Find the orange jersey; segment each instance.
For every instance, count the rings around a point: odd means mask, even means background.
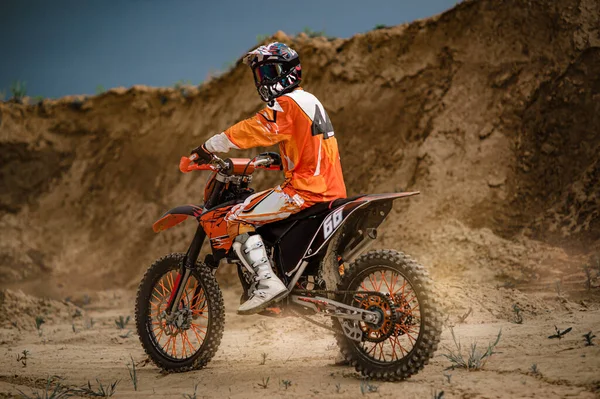
[[[269,146],[279,144],[286,180],[282,188],[290,187],[309,203],[323,202],[346,197],[346,192],[338,148],[332,125],[326,112],[319,100],[311,94],[299,88],[275,99],[273,104],[260,111],[254,116],[238,123],[226,130],[220,139],[215,135],[212,147],[207,141],[207,148],[218,151],[219,142],[228,141],[233,144],[232,148],[246,149],[261,146]]]

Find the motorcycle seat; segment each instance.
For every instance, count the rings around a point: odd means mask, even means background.
[[[345,198],[341,198],[330,201],[318,203],[310,207],[292,215],[283,220],[288,221],[299,220],[324,214],[340,206],[364,196],[364,194],[357,195]]]

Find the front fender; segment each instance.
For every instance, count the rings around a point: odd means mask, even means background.
[[[164,230],[168,229],[184,221],[190,216],[197,218],[201,215],[204,206],[198,205],[182,205],[169,210],[159,219],[153,224],[153,231],[157,233]]]

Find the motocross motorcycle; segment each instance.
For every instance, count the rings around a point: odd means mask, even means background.
[[[392,250],[366,250],[377,236],[377,228],[390,212],[394,200],[420,194],[416,192],[360,195],[317,204],[283,220],[262,225],[256,230],[262,237],[275,272],[288,287],[289,295],[259,314],[274,317],[299,316],[319,326],[333,331],[342,354],[349,363],[365,376],[390,380],[406,379],[424,367],[437,349],[441,331],[441,318],[430,278],[424,268],[405,254]],[[241,302],[245,301],[254,281],[254,271],[242,255],[242,248],[227,235],[225,216],[232,207],[242,202],[255,191],[249,188],[253,172],[259,169],[280,170],[278,153],[264,153],[252,159],[221,159],[215,156],[210,164],[194,164],[194,156],[181,158],[180,171],[207,170],[212,172],[205,187],[203,205],[183,205],[169,210],[152,226],[155,232],[166,230],[193,216],[199,224],[187,253],[172,253],[157,260],[146,272],[139,286],[136,302],[136,328],[143,347],[154,363],[165,371],[179,372],[203,368],[216,353],[223,335],[225,314],[222,293],[214,276],[222,260],[235,265],[244,291]],[[207,237],[212,250],[201,261],[198,256]],[[316,321],[314,315],[325,315],[327,323]]]

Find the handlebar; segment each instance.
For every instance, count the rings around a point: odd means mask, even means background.
[[[180,160],[179,168],[182,173],[188,173],[197,170],[224,171],[231,172],[225,174],[235,174],[237,165],[243,165],[244,173],[251,174],[254,169],[275,170],[281,170],[280,166],[276,165],[272,165],[273,159],[270,157],[261,156],[250,159],[230,159],[224,160],[215,155],[210,163],[206,164],[196,164],[195,162],[198,158],[198,154],[193,154],[189,157],[183,156]]]

